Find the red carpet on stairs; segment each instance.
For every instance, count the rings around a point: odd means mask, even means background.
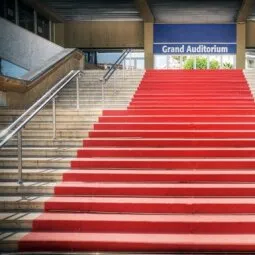
[[[246,251],[255,252],[255,104],[247,83],[241,70],[149,70],[145,74],[127,110],[105,110],[84,143],[84,147],[77,150],[77,158],[70,163],[72,169],[63,175],[63,182],[55,186],[55,195],[45,203],[45,212],[33,222],[33,231],[22,239],[19,244],[20,251],[109,251],[130,252],[213,251],[222,252],[235,251],[239,252]]]

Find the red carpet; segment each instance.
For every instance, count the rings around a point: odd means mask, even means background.
[[[190,251],[216,251],[220,252],[235,251],[255,251],[255,104],[249,88],[241,70],[199,70],[193,71],[151,70],[146,73],[127,110],[105,110],[84,143],[84,147],[77,150],[77,158],[71,162],[72,169],[63,175],[63,182],[55,186],[55,195],[45,203],[45,212],[33,222],[33,231],[22,239],[19,244],[20,251],[139,251],[143,252]]]

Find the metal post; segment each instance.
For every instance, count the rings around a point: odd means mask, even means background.
[[[21,129],[18,133],[18,184],[22,184],[23,183],[22,176],[22,132]]]
[[[116,93],[116,73],[115,75],[116,71],[116,69],[113,74],[113,84],[114,92],[114,96]]]
[[[131,57],[132,51],[130,51],[129,56],[129,66],[132,70],[132,66]]]
[[[76,80],[76,109],[79,110],[80,108],[80,103],[79,88],[79,78],[77,75]]]
[[[99,81],[101,81],[101,85],[102,99],[102,106],[104,109],[104,102],[105,100],[104,96],[105,98],[104,93],[104,80],[103,79]]]
[[[125,58],[123,61],[123,81],[125,78]]]
[[[52,114],[53,128],[53,139],[56,139],[56,105],[55,98],[53,98],[52,101],[52,112],[53,116]]]

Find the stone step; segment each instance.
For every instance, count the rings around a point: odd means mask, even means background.
[[[60,147],[23,147],[22,152],[23,156],[26,157],[76,157],[77,153],[77,148]],[[3,157],[16,157],[17,155],[17,148],[13,147],[3,147],[0,151],[0,156]]]
[[[56,130],[56,137],[61,139],[62,138],[80,138],[82,139],[88,137],[88,133],[90,129],[86,129],[82,130]],[[48,138],[52,137],[53,133],[53,131],[51,130],[29,130],[23,129],[22,133],[22,137],[25,138]]]
[[[128,103],[124,104],[117,104],[111,103],[113,104],[104,104],[104,107],[101,102],[98,102],[96,105],[94,102],[93,106],[96,107],[98,107],[98,109],[117,109],[121,110],[122,109],[126,109],[128,105]],[[71,105],[67,103],[67,104],[62,103],[57,106],[56,105],[57,109],[59,108],[66,109],[64,108],[68,109],[71,109],[76,107],[76,105]],[[86,108],[91,106],[91,104],[85,104],[87,105],[83,104],[85,105],[80,105],[80,108],[85,109],[86,109]]]
[[[70,123],[58,122],[56,125],[57,130],[73,130],[71,129],[78,130],[91,130],[93,127],[93,123],[91,122],[83,122],[85,123],[80,122],[76,123],[77,122]],[[43,129],[49,130],[47,131],[52,132],[52,126],[53,128],[52,122],[44,122],[39,123],[31,123],[26,126],[24,130],[32,130],[36,129],[38,130]],[[1,122],[0,125],[1,127]]]
[[[25,212],[30,211],[38,211],[42,212],[44,209],[44,203],[51,197],[47,196],[0,196],[0,208],[1,212],[6,212],[10,211],[21,212],[21,211]]]
[[[32,147],[76,147],[82,147],[83,143],[83,139],[79,138],[57,138],[59,137],[55,138],[57,139],[47,138],[40,139],[36,138],[31,139],[33,138],[27,139],[29,138],[24,138],[22,141],[23,146]],[[15,139],[11,139],[5,146],[6,147],[13,147],[17,148],[17,139],[13,138]]]
[[[100,115],[101,113],[102,112],[97,109],[89,108],[85,110],[60,110],[56,112],[57,117],[58,116],[74,115],[81,116],[79,115],[86,116]],[[17,117],[21,115],[24,111],[22,110],[15,110],[7,109],[5,110],[0,110],[0,113],[1,121],[3,116],[13,116]],[[46,109],[44,109],[39,112],[38,112],[37,116],[45,116],[49,115],[52,116],[52,110]]]
[[[135,183],[127,182],[129,183],[121,182],[83,182],[79,181],[71,182],[64,182],[23,182],[21,185],[16,182],[0,182],[0,194],[8,196],[15,195],[45,195],[66,196],[117,196],[129,198],[146,197],[156,197],[169,198],[178,197],[182,198],[189,197],[196,197],[194,198],[205,197],[209,198],[214,197],[224,198],[227,197],[235,198],[233,197],[244,197],[249,198],[254,197],[255,191],[255,183],[231,183],[227,182],[217,183],[161,183],[157,182],[153,183]]]
[[[34,157],[30,158],[24,157],[23,158],[22,164],[24,168],[70,168],[71,164],[71,160],[74,158],[66,157],[48,157],[44,158]],[[0,168],[12,168],[17,167],[18,160],[17,157],[0,157]]]
[[[16,182],[0,182],[0,194],[3,195],[10,196],[15,195],[15,196],[19,195],[23,196],[24,195],[30,195],[28,196],[35,195],[53,195],[54,193],[54,189],[57,183],[55,182],[25,182],[21,185]]]
[[[84,122],[88,122],[92,123],[97,121],[98,120],[98,116],[94,116],[74,115],[57,115],[56,118],[56,122],[71,122],[69,121],[76,122],[80,122],[78,121]],[[52,115],[49,115],[45,116],[35,116],[31,121],[31,123],[46,122],[51,122],[52,120]],[[16,120],[17,119],[10,116],[4,116],[2,117],[1,118],[1,122],[11,122]]]
[[[104,102],[107,103],[111,103],[113,101],[119,104],[125,103],[129,102],[131,98],[120,99],[116,97],[106,97],[105,95],[104,100]],[[59,97],[56,101],[57,103],[61,103],[70,102],[76,105],[76,101],[77,102],[75,98],[70,98],[67,96],[65,97]],[[99,99],[97,98],[95,99],[92,97],[85,99],[80,99],[80,105],[92,103],[96,102],[101,102],[102,99],[101,98]]]
[[[45,182],[57,182],[62,181],[63,174],[70,171],[70,169],[53,169],[47,168],[49,169],[39,168],[29,169],[23,168],[22,173],[23,182],[24,181]],[[14,169],[0,169],[0,180],[5,181],[15,181],[15,183],[18,179],[18,171],[15,167]]]

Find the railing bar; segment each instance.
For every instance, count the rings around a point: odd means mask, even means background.
[[[116,69],[117,64],[121,63],[131,51],[131,49],[128,49],[124,51],[120,57],[110,69],[105,75],[104,74],[103,80],[107,81],[115,71]]]

